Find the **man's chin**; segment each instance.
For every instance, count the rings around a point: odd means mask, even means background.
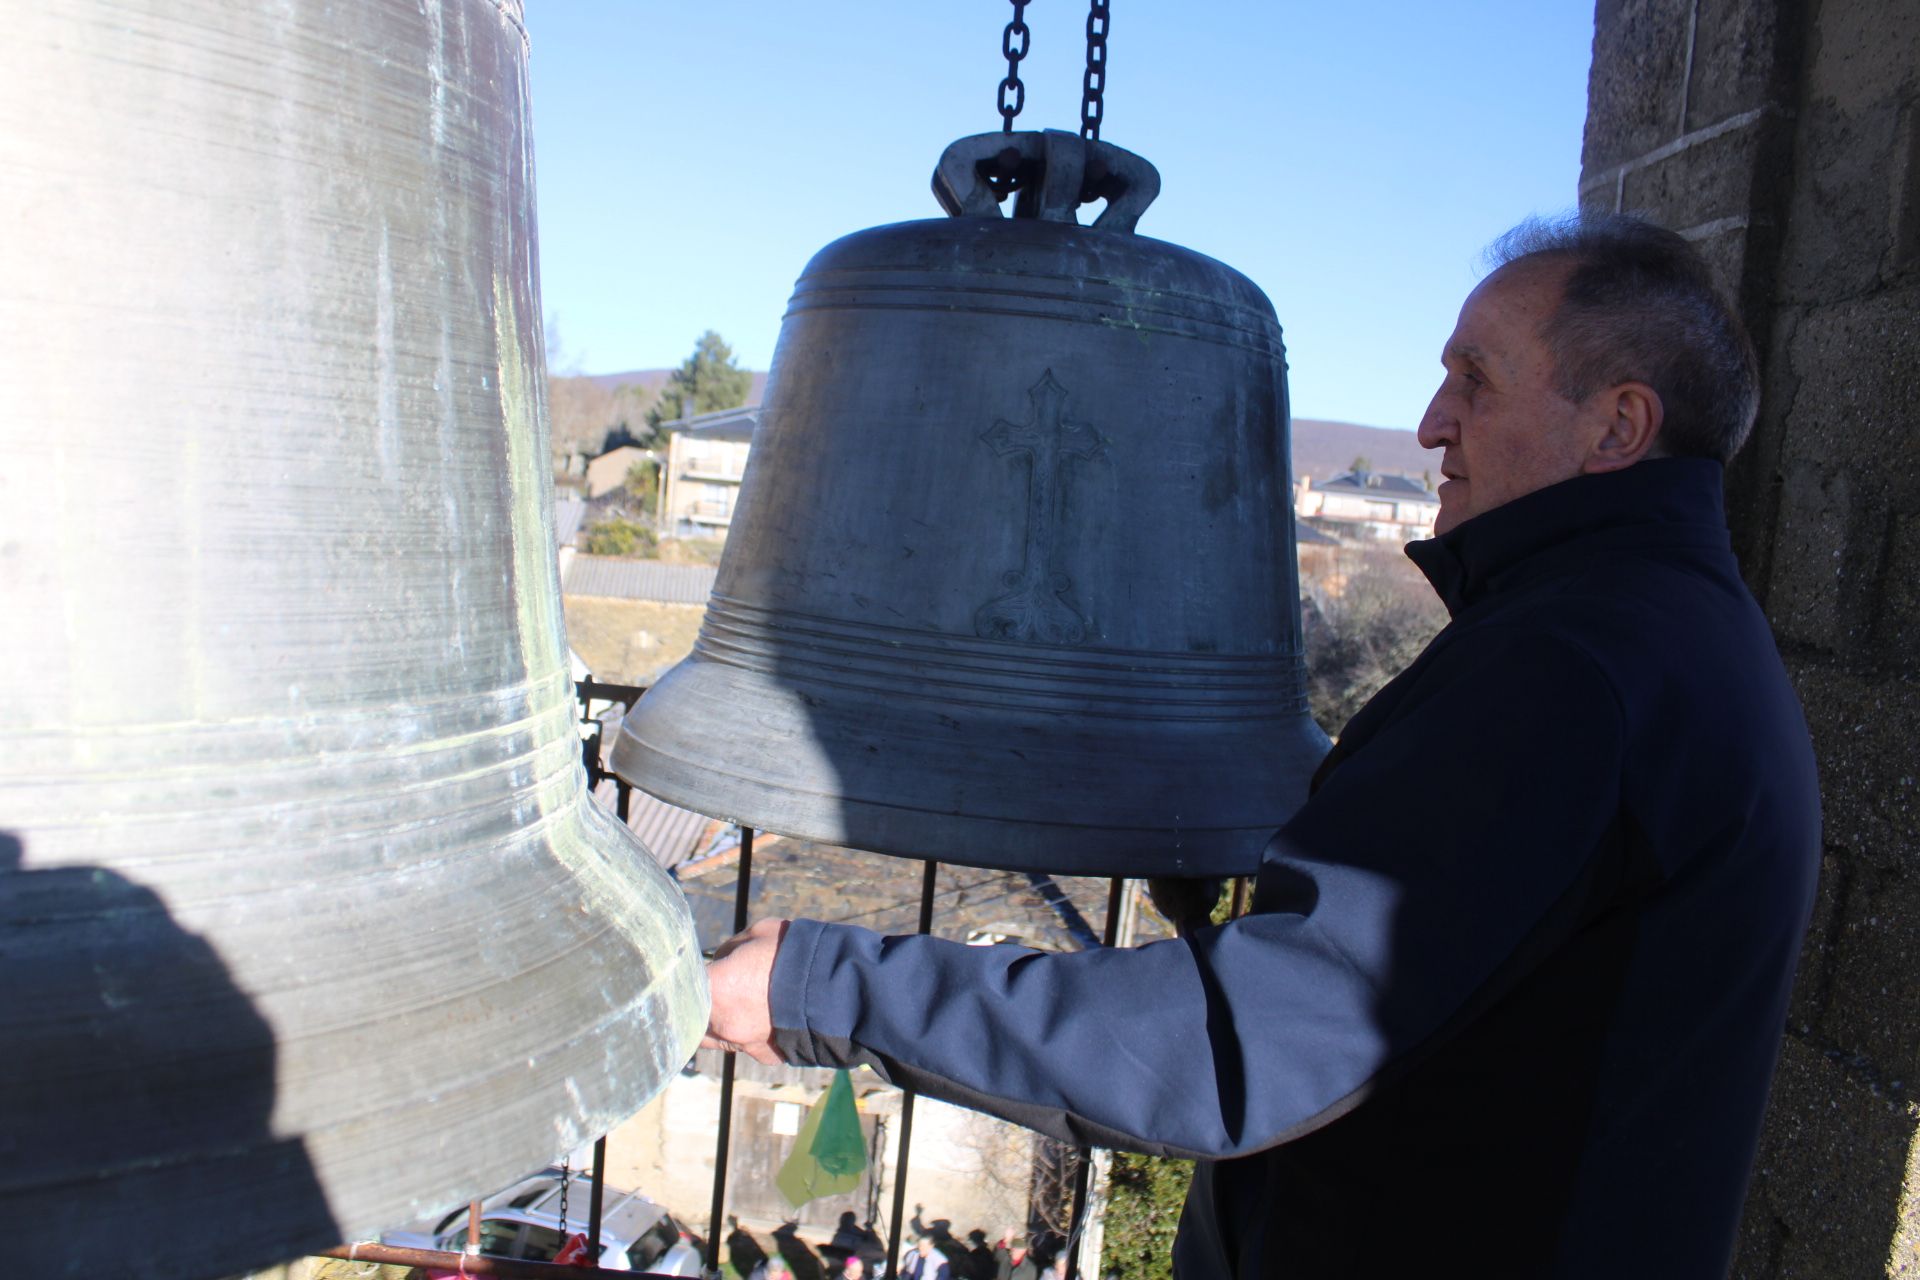
[[[1461,478],[1449,477],[1438,486],[1436,493],[1440,500],[1440,509],[1436,517],[1434,529],[1436,536],[1443,534],[1467,520],[1472,513],[1468,508],[1466,489],[1467,482]]]

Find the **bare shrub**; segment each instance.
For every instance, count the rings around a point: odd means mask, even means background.
[[[1418,569],[1397,548],[1355,549],[1331,557],[1320,575],[1302,578],[1304,631],[1310,712],[1325,731],[1337,735],[1363,704],[1413,660],[1446,623],[1447,613]]]

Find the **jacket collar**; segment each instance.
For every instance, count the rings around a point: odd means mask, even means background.
[[[1645,460],[1621,471],[1579,476],[1520,497],[1474,517],[1436,538],[1408,543],[1405,554],[1420,568],[1453,615],[1536,569],[1554,565],[1581,554],[1649,542],[1676,542],[1725,549],[1729,543],[1723,507],[1724,468],[1718,461],[1696,457]]]

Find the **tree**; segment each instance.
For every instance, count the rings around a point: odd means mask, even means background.
[[[645,458],[630,467],[624,479],[623,486],[627,494],[635,501],[643,515],[651,516],[656,513],[658,500],[658,483],[660,464],[655,458]]]
[[[645,387],[629,384],[607,387],[586,376],[550,376],[548,383],[553,448],[560,457],[572,454],[594,456],[622,443],[634,443],[636,434],[647,434],[643,415],[652,395]]]
[[[1369,472],[1374,468],[1369,455],[1356,455],[1351,462],[1349,468],[1350,472]]]
[[[1349,718],[1382,686],[1411,662],[1448,620],[1446,612],[1414,565],[1390,550],[1356,551],[1328,581],[1302,584],[1309,705],[1314,718],[1330,735],[1339,733]]]
[[[657,543],[654,532],[644,524],[621,518],[614,518],[597,522],[587,530],[586,550],[587,554],[634,558],[646,558],[656,549]]]
[[[1119,1275],[1124,1280],[1170,1280],[1172,1247],[1194,1168],[1192,1161],[1115,1151],[1112,1158],[1109,1197],[1100,1264],[1101,1275]]]
[[[1115,1151],[1110,1166],[1109,1194],[1099,1274],[1127,1280],[1172,1280],[1171,1251],[1195,1167],[1192,1161]],[[1215,895],[1205,923],[1220,925],[1232,918],[1233,896],[1226,882],[1188,881],[1201,904],[1208,889]]]
[[[709,330],[701,335],[692,354],[671,373],[658,398],[646,413],[646,422],[656,433],[664,423],[683,417],[737,407],[745,404],[752,387],[752,373],[738,366],[730,347],[717,332]]]

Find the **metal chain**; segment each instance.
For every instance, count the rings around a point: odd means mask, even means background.
[[[562,1249],[567,1241],[568,1210],[568,1200],[570,1177],[570,1156],[563,1158],[561,1169],[560,1197],[559,1210],[559,1230]]]
[[[1015,14],[1003,32],[1003,53],[1007,60],[1007,74],[1000,83],[998,94],[998,110],[1003,120],[1003,132],[1012,132],[1014,119],[1024,107],[1024,86],[1019,77],[1019,65],[1030,49],[1030,30],[1024,19],[1024,11],[1029,0],[1010,0]]]
[[[1083,96],[1081,110],[1081,136],[1090,141],[1098,141],[1103,114],[1108,28],[1110,20],[1110,0],[1090,0],[1090,10],[1086,26],[1087,43],[1086,66],[1083,78]]]

